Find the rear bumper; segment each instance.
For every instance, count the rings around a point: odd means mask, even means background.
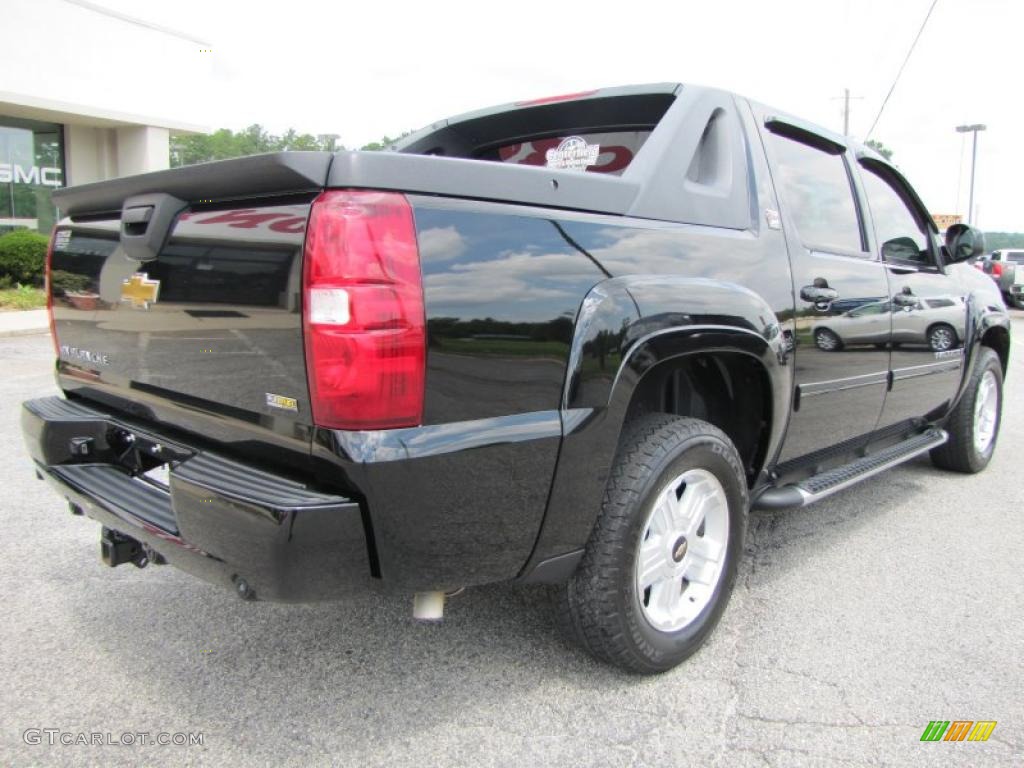
[[[350,498],[321,492],[284,477],[274,475],[139,429],[115,417],[73,401],[52,397],[25,402],[22,411],[22,428],[27,446],[41,476],[73,505],[103,525],[149,546],[173,565],[213,583],[234,589],[243,578],[257,598],[292,602],[326,600],[374,587],[379,581],[373,577],[360,504]],[[166,488],[143,479],[128,466],[148,465],[168,461],[170,485]]]

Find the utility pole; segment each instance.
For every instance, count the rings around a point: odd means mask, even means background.
[[[967,218],[967,224],[973,224],[975,216],[974,213],[974,199],[975,173],[977,149],[977,142],[978,132],[986,130],[985,124],[972,124],[970,125],[962,125],[956,127],[956,131],[962,133],[973,133],[972,157],[969,198],[969,206]]]
[[[850,103],[851,99],[858,100],[863,97],[851,97],[849,88],[844,88],[844,95],[840,97],[834,97],[834,99],[843,99],[843,135],[849,135]]]

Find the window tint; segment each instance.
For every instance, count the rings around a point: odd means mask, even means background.
[[[858,252],[863,250],[860,227],[853,195],[845,163],[841,155],[834,155],[786,137],[772,133],[769,140],[773,145],[777,168],[777,180],[783,200],[788,207],[804,245],[810,247]]]
[[[866,194],[882,256],[886,260],[908,261],[922,263],[931,263],[926,231],[893,187],[885,180],[869,169],[864,169],[863,180]]]

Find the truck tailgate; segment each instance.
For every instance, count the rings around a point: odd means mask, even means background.
[[[311,429],[300,307],[303,238],[311,201],[326,178],[329,156],[320,165],[323,176],[275,171],[265,156],[176,170],[71,189],[57,202],[73,209],[55,230],[51,259],[51,287],[60,383],[65,390],[147,419],[168,423],[219,442],[233,442],[238,452],[257,452],[268,443],[292,449],[289,461],[304,466]],[[121,211],[150,202],[154,194],[164,194],[174,201],[165,236],[158,233],[154,259],[137,258],[137,250],[126,249]],[[214,193],[224,197],[252,193],[253,169],[264,171],[256,190],[268,194],[268,186],[278,185],[277,196],[223,202],[205,196]],[[159,208],[146,214],[154,227],[162,215]]]

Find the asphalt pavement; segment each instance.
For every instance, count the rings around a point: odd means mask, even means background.
[[[544,588],[473,588],[450,601],[443,625],[414,625],[406,598],[366,595],[340,603],[300,606],[248,603],[166,567],[108,569],[99,563],[98,524],[68,515],[58,497],[35,478],[17,427],[20,400],[55,392],[51,371],[52,347],[46,335],[1,338],[0,490],[0,765],[418,766],[673,766],[1024,765],[1024,584],[1019,563],[1024,547],[1024,312],[1017,312],[1000,443],[990,468],[975,477],[943,473],[920,459],[804,510],[754,515],[738,588],[710,644],[680,668],[657,678],[634,678],[604,667],[560,641],[551,620]],[[997,720],[988,742],[920,742],[931,720]],[[162,734],[202,734],[202,744],[155,746],[147,742]],[[135,744],[81,744],[85,741],[134,739]]]

